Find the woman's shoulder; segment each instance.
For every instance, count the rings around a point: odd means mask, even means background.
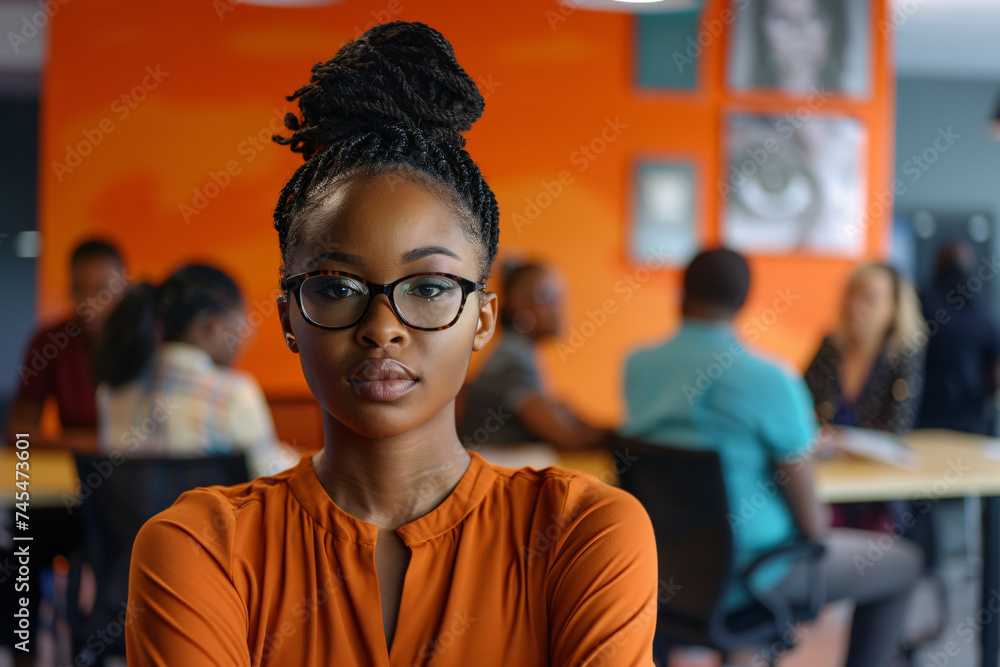
[[[505,508],[487,507],[486,515],[496,522],[500,516],[520,525],[524,541],[519,550],[529,564],[539,559],[560,571],[580,570],[588,582],[619,560],[639,559],[655,570],[655,538],[648,512],[634,496],[603,481],[594,475],[557,466],[542,469],[522,468],[518,469],[498,468],[497,483],[504,496]],[[608,465],[609,477],[614,465],[629,465],[627,460]]]
[[[620,520],[631,516],[648,523],[648,516],[639,501],[625,491],[611,484],[616,479],[615,471],[631,465],[633,461],[615,459],[607,462],[607,468],[601,472],[601,478],[593,474],[555,465],[539,469],[527,467],[521,468],[509,468],[490,464],[497,474],[498,486],[506,502],[513,504],[526,503],[538,508],[545,507],[557,507],[559,513],[566,517],[594,514]]]
[[[258,532],[274,521],[276,513],[283,515],[288,511],[290,490],[288,481],[298,467],[296,466],[273,476],[259,477],[238,485],[200,487],[185,492],[169,507],[147,521],[142,530],[145,539],[159,542],[165,549],[178,539],[193,539],[211,550],[226,549],[241,532]]]

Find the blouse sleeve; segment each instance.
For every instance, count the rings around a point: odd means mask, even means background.
[[[223,667],[249,667],[251,663],[248,646],[246,608],[231,580],[230,571],[234,517],[231,509],[210,491],[198,490],[186,494],[173,506],[147,522],[139,532],[133,547],[129,584],[128,619],[125,625],[127,661],[132,667]]]
[[[553,666],[574,665],[653,665],[652,645],[656,620],[658,585],[656,547],[652,527],[646,511],[636,499],[625,492],[595,481],[582,494],[584,509],[562,512],[567,522],[556,544],[547,582],[550,628],[550,662]]]
[[[805,381],[812,398],[817,418],[824,423],[829,422],[838,409],[840,400],[838,387],[839,383],[837,377],[838,371],[836,359],[836,351],[831,340],[828,336],[823,341],[820,347],[804,375]]]
[[[902,355],[893,362],[895,372],[890,390],[891,398],[886,410],[885,424],[886,430],[895,433],[904,433],[912,429],[915,423],[923,392],[925,353],[922,347],[919,351]]]

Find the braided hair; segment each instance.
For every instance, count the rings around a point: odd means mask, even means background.
[[[305,160],[282,189],[273,217],[282,256],[282,276],[287,271],[294,249],[302,239],[301,217],[320,203],[329,185],[358,176],[401,175],[426,185],[466,220],[465,235],[479,248],[479,281],[487,278],[498,248],[499,214],[496,199],[477,166],[464,148],[463,134],[481,117],[485,103],[475,83],[458,63],[450,44],[439,32],[422,23],[393,22],[374,27],[359,38],[344,45],[330,61],[313,66],[310,82],[286,99],[298,101],[302,119],[289,112],[284,118],[285,126],[294,133],[289,137],[275,136],[271,139],[303,155]]]

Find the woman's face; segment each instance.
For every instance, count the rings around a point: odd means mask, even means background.
[[[332,417],[364,437],[385,438],[404,434],[448,409],[448,423],[454,424],[452,403],[464,382],[472,350],[480,350],[493,336],[497,303],[495,295],[488,292],[481,301],[474,292],[468,296],[458,321],[447,330],[421,331],[408,328],[397,318],[386,295],[378,295],[361,321],[349,329],[323,330],[304,320],[293,294],[279,309],[284,333],[291,349],[299,354],[304,376],[314,396]],[[358,177],[332,187],[320,203],[301,220],[303,240],[293,251],[288,275],[317,270],[336,270],[352,273],[374,283],[385,284],[418,272],[445,272],[476,281],[479,274],[478,249],[465,235],[466,222],[426,187],[407,177],[391,175],[375,177]]]
[[[855,340],[872,341],[881,340],[887,333],[893,320],[896,306],[893,291],[893,279],[887,271],[875,268],[869,271],[861,277],[848,293],[845,311],[845,322],[848,332]]]
[[[822,12],[817,0],[765,0],[765,9],[762,19],[762,27],[772,64],[778,75],[789,80],[788,84],[797,87],[819,86],[820,82],[819,72],[828,58],[830,29],[829,20]]]

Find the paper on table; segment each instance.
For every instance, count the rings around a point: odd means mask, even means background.
[[[909,449],[899,436],[881,431],[851,427],[843,427],[841,431],[839,442],[842,449],[851,454],[886,463],[903,469],[914,470],[919,466],[920,458],[918,454]]]
[[[1000,460],[1000,439],[996,438],[986,437],[982,437],[982,454],[984,458],[996,460]]]

